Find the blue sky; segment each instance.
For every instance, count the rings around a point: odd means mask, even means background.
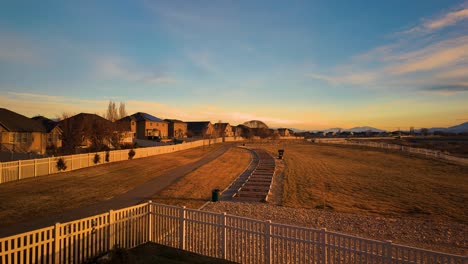
[[[144,111],[162,118],[178,118],[184,120],[220,120],[236,124],[253,119],[260,119],[270,125],[310,129],[333,127],[373,126],[390,130],[400,127],[449,126],[464,122],[468,117],[468,1],[462,1],[155,1],[136,1],[4,1],[0,5],[0,105],[28,116],[40,114],[55,117],[65,113],[103,113],[109,100],[126,102],[128,112]]]

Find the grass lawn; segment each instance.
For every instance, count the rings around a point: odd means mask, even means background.
[[[159,176],[168,170],[193,162],[214,151],[221,148],[222,144],[216,144],[209,147],[192,149],[144,158],[107,164],[69,172],[27,179],[19,181],[0,184],[0,223],[5,224],[30,220],[34,218],[88,205],[112,198],[128,191],[139,185]]]
[[[290,207],[313,208],[326,208],[344,212],[397,216],[416,216],[449,219],[468,224],[468,166],[451,164],[423,157],[388,151],[368,148],[358,148],[338,146],[303,144],[291,144],[281,146],[285,151],[286,167],[284,181],[283,205]],[[278,146],[264,146],[276,155]]]
[[[198,208],[211,199],[211,190],[216,189],[223,190],[243,172],[249,165],[251,158],[250,153],[246,150],[238,148],[232,148],[223,155],[182,178],[164,190],[155,195],[152,199],[154,202],[173,205],[184,206],[191,208]]]

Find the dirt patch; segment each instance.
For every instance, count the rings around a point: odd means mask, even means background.
[[[243,172],[249,165],[251,157],[248,151],[240,148],[232,148],[218,158],[201,167],[195,171],[187,175],[153,197],[152,200],[158,203],[181,206],[185,206],[189,208],[198,208],[211,199],[211,190],[216,189],[223,190]]]

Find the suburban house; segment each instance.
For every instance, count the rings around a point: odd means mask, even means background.
[[[130,115],[135,118],[136,122],[136,138],[139,139],[151,139],[149,140],[168,138],[168,122],[156,117],[146,113],[140,112]]]
[[[285,128],[278,128],[278,132],[280,136],[285,137],[290,136],[289,129]]]
[[[0,108],[0,134],[1,132],[0,142],[2,151],[19,152],[33,152],[41,154],[47,153],[46,152],[49,134],[46,129],[42,124],[42,123],[4,108]],[[60,131],[56,130],[57,134]]]
[[[210,121],[201,121],[197,122],[187,122],[187,133],[189,137],[210,137],[214,135],[215,130],[213,124],[212,125]]]
[[[64,119],[59,122],[59,127],[61,128],[63,136],[62,147],[65,151],[74,153],[77,149],[84,148],[90,148],[96,151],[114,147],[118,143],[115,136],[115,128],[114,123],[102,117],[95,114],[83,113],[78,114]]]
[[[230,137],[234,136],[234,133],[232,128],[230,124],[228,123],[216,123],[215,125],[214,123],[214,128],[218,136],[225,137]]]
[[[168,122],[168,134],[169,138],[183,138],[187,137],[187,123],[184,122],[180,120],[174,119],[165,119],[166,122]]]
[[[58,148],[62,147],[62,131],[60,127],[58,126],[58,122],[55,121],[47,118],[43,116],[36,116],[32,118],[30,118],[36,121],[41,123],[44,128],[46,129],[47,135],[47,148]]]
[[[121,134],[120,135],[120,140],[121,144],[133,144],[133,141],[136,137],[137,127],[136,122],[136,118],[132,116],[128,116],[115,121],[115,122],[117,133]]]

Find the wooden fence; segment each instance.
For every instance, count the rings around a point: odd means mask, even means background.
[[[57,165],[57,161],[60,157],[65,161],[67,168],[65,171],[70,171],[79,169],[113,162],[124,161],[129,159],[129,149],[123,150],[115,150],[107,152],[98,152],[90,153],[38,159],[7,162],[0,163],[0,184],[8,182],[15,181],[27,178],[43,176],[58,173]],[[244,139],[240,137],[230,137],[223,140],[222,138],[208,139],[173,145],[143,148],[138,148],[134,149],[135,153],[134,159],[169,153],[212,144],[224,142],[230,142]],[[99,161],[95,164],[94,158],[97,153],[99,156]],[[105,158],[108,153],[107,160]]]
[[[312,142],[319,143],[337,144],[350,145],[354,145],[371,147],[397,150],[412,153],[423,155],[430,157],[456,162],[460,164],[468,165],[468,159],[445,154],[443,152],[435,150],[421,148],[417,148],[405,146],[394,144],[383,143],[379,142],[357,141],[351,141],[343,139],[332,139],[328,140],[324,139],[317,139]]]
[[[0,239],[0,264],[27,263],[81,263],[94,257],[102,255],[114,247],[131,248],[148,242],[152,242],[208,256],[225,259],[240,263],[431,263],[466,264],[468,260],[466,256],[458,256],[414,248],[391,243],[361,238],[328,231],[279,224],[235,216],[159,204],[147,203],[66,223],[58,223],[54,226]]]

